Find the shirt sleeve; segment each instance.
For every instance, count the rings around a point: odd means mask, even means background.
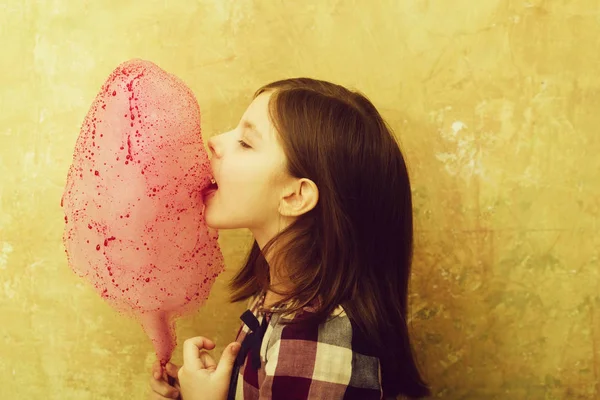
[[[320,399],[337,400],[361,400],[382,399],[380,380],[380,366],[378,357],[364,355],[356,350],[362,346],[352,335],[352,326],[347,316],[330,321],[313,328],[286,326],[281,330],[281,335],[267,351],[264,379],[260,386],[260,400],[315,400]]]

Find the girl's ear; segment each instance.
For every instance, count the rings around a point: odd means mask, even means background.
[[[317,204],[319,197],[319,190],[315,183],[309,179],[303,178],[296,182],[295,187],[290,188],[281,200],[279,206],[279,213],[283,216],[289,216],[296,217],[306,213],[313,209]]]

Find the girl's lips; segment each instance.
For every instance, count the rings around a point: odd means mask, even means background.
[[[210,190],[218,188],[218,184],[217,184],[215,179],[213,178],[211,178],[209,182],[202,188],[202,192],[207,192]]]
[[[214,177],[211,177],[210,182],[203,190],[202,188],[202,194],[203,200],[205,200],[212,196],[218,189],[218,185],[215,180]]]
[[[202,192],[203,200],[204,202],[213,196],[218,190],[218,188],[212,187],[209,188]]]

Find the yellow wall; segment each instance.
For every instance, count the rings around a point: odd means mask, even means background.
[[[423,370],[438,396],[447,399],[591,399],[600,397],[600,306],[599,289],[600,135],[600,18],[597,1],[517,0],[280,1],[272,0],[137,1],[9,0],[0,4],[0,399],[144,399],[154,350],[137,323],[117,314],[68,268],[62,245],[63,215],[59,204],[79,127],[104,78],[121,62],[136,57],[147,59],[186,80],[197,96],[202,109],[205,138],[234,125],[257,87],[275,79],[302,75],[331,80],[363,90],[373,100],[400,136],[412,173],[417,230],[417,244],[413,284],[413,328]],[[221,242],[229,269],[218,279],[207,305],[196,315],[179,321],[179,338],[201,334],[217,340],[217,356],[233,338],[243,307],[227,305],[225,284],[239,266],[250,239],[245,231],[222,231]],[[180,346],[174,360],[181,361]]]

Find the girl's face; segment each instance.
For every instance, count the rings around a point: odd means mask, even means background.
[[[227,132],[211,137],[208,141],[213,175],[217,182],[218,190],[205,198],[205,220],[208,226],[215,229],[225,229],[246,228],[250,229],[261,248],[281,229],[279,209],[280,203],[286,196],[286,186],[293,182],[285,171],[286,159],[282,149],[277,140],[277,133],[270,120],[268,105],[271,93],[261,93],[249,106],[243,115],[237,127]]]

